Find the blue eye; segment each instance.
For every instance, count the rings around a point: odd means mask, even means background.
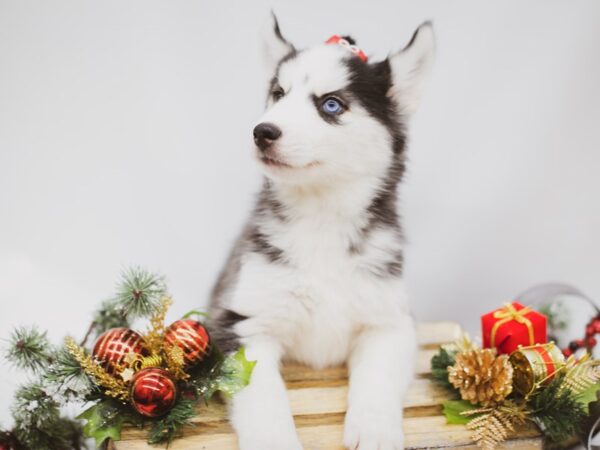
[[[343,111],[343,107],[340,101],[333,97],[329,97],[322,103],[321,108],[324,113],[331,115],[335,115],[339,114]]]

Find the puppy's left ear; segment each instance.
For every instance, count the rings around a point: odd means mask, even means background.
[[[285,39],[282,34],[275,14],[272,11],[269,18],[263,26],[262,32],[263,48],[263,56],[269,72],[272,73],[275,69],[280,60],[289,54],[295,51],[294,46]]]
[[[425,22],[415,31],[410,41],[404,49],[388,57],[392,74],[392,86],[388,94],[394,97],[400,109],[400,113],[410,115],[417,110],[425,85],[433,64],[435,53],[435,41],[432,22]]]

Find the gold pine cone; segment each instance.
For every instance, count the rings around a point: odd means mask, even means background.
[[[476,349],[458,353],[454,365],[448,368],[450,383],[460,391],[461,398],[475,404],[479,404],[483,406],[493,406],[503,401],[512,391],[513,368],[510,363],[507,355],[496,356],[496,349]]]

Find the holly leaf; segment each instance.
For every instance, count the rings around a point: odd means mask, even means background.
[[[450,400],[443,403],[443,412],[447,420],[447,424],[466,424],[473,419],[473,416],[467,416],[460,414],[464,412],[472,410],[476,408],[476,406],[467,401],[463,400]]]
[[[241,347],[235,354],[227,356],[221,364],[219,375],[215,378],[215,390],[222,392],[225,396],[232,396],[249,384],[250,380],[256,361],[248,361],[245,354],[245,348]]]
[[[592,385],[585,390],[580,393],[576,396],[577,400],[583,405],[584,410],[586,414],[589,414],[589,404],[593,402],[598,401],[598,397],[597,396],[600,389],[600,382]]]
[[[87,421],[83,427],[83,431],[86,437],[92,438],[96,441],[96,445],[99,449],[103,442],[109,438],[116,441],[120,440],[121,436],[121,429],[126,419],[122,413],[122,409],[111,400],[104,400],[92,406],[80,414],[77,419]]]

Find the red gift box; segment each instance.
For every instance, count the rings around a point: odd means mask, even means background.
[[[538,344],[542,344],[547,342],[547,317],[540,313],[522,305],[516,301],[512,303],[508,303],[503,307],[482,316],[481,319],[482,326],[483,348],[489,348],[496,347],[499,354],[509,354],[518,348],[519,345],[528,346]]]

